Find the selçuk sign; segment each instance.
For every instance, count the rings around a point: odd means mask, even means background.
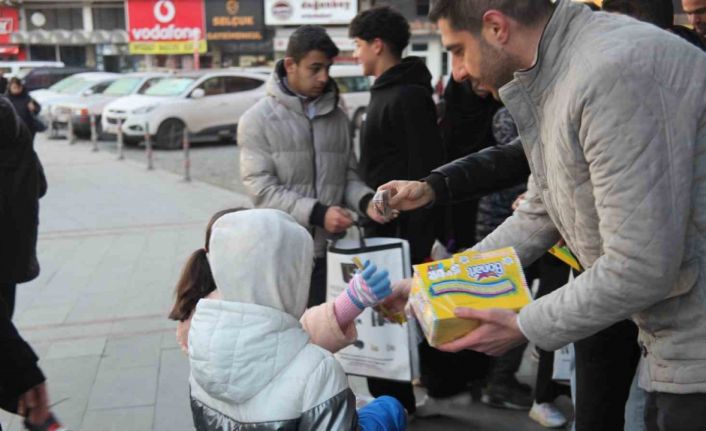
[[[129,38],[130,54],[193,54],[196,43],[200,53],[205,53],[207,49],[204,26],[204,5],[203,0],[127,0],[127,23]]]
[[[205,4],[207,40],[212,41],[261,41],[265,39],[265,32],[262,0],[207,0]]]

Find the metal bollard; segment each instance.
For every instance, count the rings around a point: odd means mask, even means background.
[[[124,160],[124,155],[123,150],[124,146],[123,127],[123,120],[119,118],[118,122],[117,137],[117,142],[118,160]]]
[[[98,148],[98,138],[97,133],[96,120],[95,115],[91,114],[90,117],[90,137],[92,145],[92,151],[96,153],[99,149]]]
[[[70,117],[69,118],[67,125],[67,137],[69,145],[74,145],[76,142],[76,138],[73,127],[73,123]]]
[[[54,123],[52,114],[51,113],[51,108],[49,108],[48,110],[47,108],[48,129],[48,135],[50,139],[52,139],[56,138],[56,131],[54,127]]]
[[[183,134],[183,141],[184,163],[184,181],[189,182],[191,181],[190,169],[191,165],[190,156],[190,145],[188,131],[185,126]]]
[[[145,122],[145,133],[144,137],[147,161],[147,170],[154,170],[153,157],[153,149],[151,140],[149,132],[149,123]]]

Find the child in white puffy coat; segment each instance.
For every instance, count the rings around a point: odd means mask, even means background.
[[[365,307],[375,305],[391,292],[386,271],[378,271],[373,264],[354,277],[349,286],[335,301],[305,310],[313,261],[313,242],[310,234],[285,212],[261,209],[223,212],[214,216],[207,232],[206,247],[194,253],[187,263],[177,288],[177,301],[169,317],[180,322],[177,335],[179,343],[188,350],[191,368],[190,384],[192,413],[197,430],[257,429],[262,430],[402,430],[407,427],[403,407],[393,398],[381,397],[356,413],[355,397],[348,386],[346,375],[332,354],[356,340],[354,320]]]

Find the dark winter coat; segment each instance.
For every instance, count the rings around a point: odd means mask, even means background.
[[[470,81],[457,82],[450,78],[444,93],[443,114],[440,125],[446,156],[445,164],[496,144],[492,131],[493,116],[502,105],[492,97],[480,97],[473,91]],[[478,208],[478,200],[471,200],[463,202],[459,202],[445,208],[445,230],[439,238],[449,251],[453,252],[471,247],[476,244],[476,220]]]
[[[437,121],[436,107],[432,98],[431,75],[423,61],[415,57],[410,57],[385,72],[377,79],[371,90],[371,98],[362,132],[360,169],[362,178],[368,186],[374,189],[391,180],[419,180],[444,162],[444,156]],[[401,215],[398,220],[383,226],[375,225],[368,233],[376,236],[399,237],[409,241],[413,263],[419,263],[429,256],[435,237],[436,224],[432,219],[435,211],[422,209]]]
[[[17,114],[28,128],[33,136],[37,133],[36,121],[35,116],[41,111],[41,106],[33,99],[31,97],[25,87],[20,95],[14,95],[8,92],[7,97],[11,102]],[[33,102],[36,107],[36,112],[32,112],[29,108],[29,102]]]
[[[0,98],[0,282],[17,283],[27,282],[39,275],[39,266],[36,255],[36,249],[38,225],[39,199],[46,191],[46,181],[41,164],[33,148],[30,132],[17,116],[11,104],[7,99]]]
[[[526,184],[522,183],[512,187],[495,192],[480,199],[478,206],[478,211],[476,225],[476,241],[479,242],[482,240],[504,222],[513,212],[512,205],[519,195],[526,191]],[[492,125],[492,131],[496,145],[500,146],[509,144],[518,137],[517,129],[513,120],[507,109],[503,107],[494,114]]]

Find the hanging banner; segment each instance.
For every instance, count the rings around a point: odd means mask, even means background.
[[[265,0],[265,24],[273,26],[314,24],[319,25],[349,24],[358,12],[358,0]]]
[[[207,44],[205,40],[204,17],[204,0],[127,0],[127,23],[129,38],[129,48],[131,54],[193,54],[197,42],[199,52],[204,54],[207,50]]]

